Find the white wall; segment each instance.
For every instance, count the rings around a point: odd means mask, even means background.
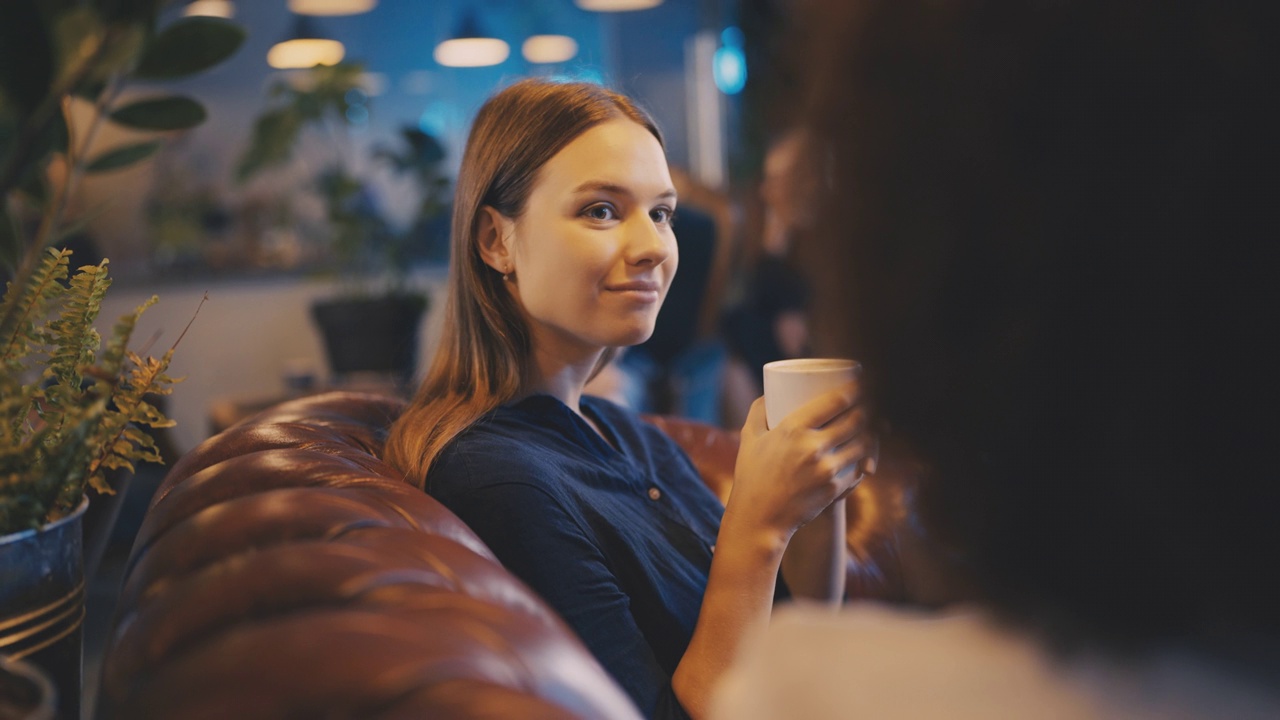
[[[208,412],[213,401],[228,399],[251,400],[285,394],[284,375],[290,368],[311,367],[322,382],[329,376],[319,332],[311,320],[309,306],[313,300],[333,295],[334,285],[330,282],[293,278],[229,280],[167,286],[162,288],[113,286],[106,296],[99,324],[104,333],[116,319],[157,293],[161,300],[144,314],[134,335],[133,349],[139,349],[158,331],[162,333],[147,354],[159,356],[179,337],[207,289],[209,299],[178,347],[170,370],[173,376],[186,376],[168,400],[168,415],[179,423],[171,431],[178,450],[185,453],[209,435]],[[419,279],[432,298],[419,335],[419,365],[425,364],[436,345],[443,306],[444,277],[439,273]]]

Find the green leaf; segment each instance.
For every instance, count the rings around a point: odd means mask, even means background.
[[[57,319],[49,323],[51,347],[48,359],[48,368],[58,385],[62,387],[68,397],[78,397],[81,392],[81,368],[92,363],[100,344],[100,337],[93,324],[96,319],[106,292],[111,283],[107,269],[108,260],[103,259],[99,265],[81,266],[70,279],[68,289],[63,295]]]
[[[39,201],[45,193],[41,187],[45,182],[44,175],[50,153],[66,153],[69,145],[70,135],[63,108],[59,107],[53,109],[50,115],[36,131],[29,143],[22,166],[18,172],[16,186]]]
[[[6,291],[0,304],[0,320],[4,321],[0,329],[0,362],[6,372],[12,370],[19,375],[25,365],[14,369],[10,364],[19,362],[45,345],[44,335],[37,322],[43,319],[48,305],[60,294],[63,287],[61,282],[67,278],[70,251],[49,248],[45,250],[41,259],[25,282],[11,281],[6,287]]]
[[[159,149],[161,143],[153,141],[128,145],[103,153],[90,162],[86,168],[86,172],[97,173],[115,170],[131,165],[152,155]]]
[[[59,15],[54,22],[53,36],[56,53],[59,79],[64,79],[74,73],[99,52],[105,40],[105,29],[96,11],[89,7],[78,7]]]
[[[104,47],[95,60],[92,70],[87,77],[88,87],[92,88],[115,73],[128,70],[137,59],[146,40],[146,32],[140,24],[110,26],[107,30]]]
[[[153,38],[144,51],[134,76],[141,79],[162,80],[178,78],[198,73],[208,69],[227,59],[238,49],[245,39],[245,31],[239,26],[223,19],[204,17],[190,17],[175,22]]]
[[[115,123],[139,129],[163,131],[188,129],[197,126],[205,120],[207,116],[205,109],[200,103],[190,98],[180,96],[149,99],[131,103],[111,113],[110,118]]]

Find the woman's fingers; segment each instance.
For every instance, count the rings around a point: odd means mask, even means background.
[[[833,478],[852,471],[860,478],[863,473],[861,468],[863,460],[869,457],[873,439],[866,437],[861,437],[830,452],[824,460],[827,470]]]
[[[825,427],[815,431],[821,438],[822,445],[827,449],[839,447],[846,444],[862,434],[867,425],[867,411],[862,407],[856,406],[837,417]]]
[[[860,473],[868,475],[874,475],[878,467],[880,452],[880,439],[878,435],[871,434],[868,441],[869,445],[867,454],[860,462],[859,469]]]

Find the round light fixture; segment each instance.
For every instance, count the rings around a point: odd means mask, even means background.
[[[377,0],[289,0],[288,5],[289,10],[297,14],[331,16],[359,14],[372,10],[377,4]]]
[[[510,52],[508,44],[501,39],[479,37],[452,38],[442,42],[435,48],[433,56],[438,64],[449,67],[481,67],[499,64],[506,60]]]
[[[529,36],[522,45],[522,53],[524,58],[531,63],[560,63],[571,59],[577,54],[578,44],[573,38],[563,35],[546,34]]]
[[[341,62],[345,55],[345,49],[341,42],[335,40],[315,39],[288,40],[278,43],[269,50],[267,60],[271,67],[279,69],[303,69],[321,65],[333,65]]]
[[[230,19],[234,16],[235,8],[231,0],[192,0],[183,10],[183,16],[200,16],[224,18]]]
[[[345,49],[341,42],[329,38],[320,32],[316,22],[304,15],[296,15],[292,33],[268,51],[267,60],[271,67],[279,69],[305,69],[320,65],[334,65],[341,61],[345,55]]]
[[[652,8],[662,4],[662,0],[575,0],[575,5],[584,10],[600,12],[617,12],[643,10]]]
[[[474,10],[468,9],[461,17],[457,30],[450,39],[445,40],[435,47],[433,56],[438,64],[449,67],[480,67],[496,65],[505,61],[511,53],[508,44],[501,39],[489,36],[481,28]]]

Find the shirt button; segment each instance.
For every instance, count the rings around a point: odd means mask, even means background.
[[[660,499],[661,495],[660,490],[656,487],[651,487],[648,491],[648,496],[650,499],[655,501]]]

